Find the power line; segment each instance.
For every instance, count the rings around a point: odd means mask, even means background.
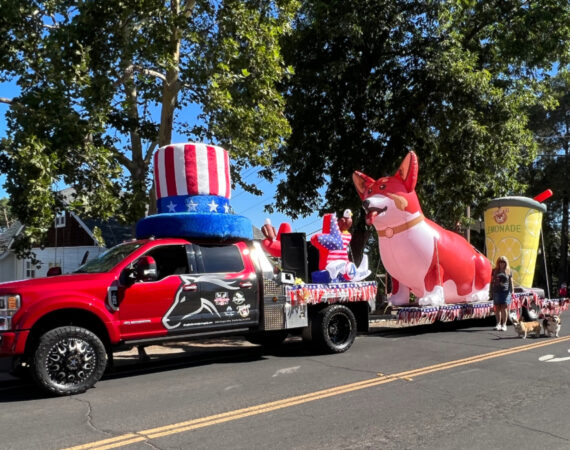
[[[299,229],[301,230],[310,226],[322,220],[320,217],[310,222],[306,223],[298,228]]]
[[[272,198],[273,195],[272,194],[264,197],[258,202],[243,210],[239,211],[238,210],[238,214],[242,214],[260,205],[270,198]]]

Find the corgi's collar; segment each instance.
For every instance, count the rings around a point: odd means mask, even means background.
[[[388,227],[382,230],[377,231],[379,237],[383,237],[390,238],[399,233],[411,228],[419,223],[424,220],[424,216],[422,214],[410,221],[394,227]]]

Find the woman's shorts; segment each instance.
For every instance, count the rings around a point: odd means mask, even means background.
[[[510,305],[511,301],[511,294],[508,292],[501,292],[497,293],[497,292],[493,294],[493,301],[494,305]]]

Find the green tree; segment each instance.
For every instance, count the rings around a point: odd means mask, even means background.
[[[239,176],[240,169],[248,165],[269,165],[273,151],[289,133],[290,128],[283,114],[284,100],[276,86],[291,72],[281,57],[280,38],[290,30],[290,23],[298,6],[298,0],[103,0],[80,2],[65,0],[2,0],[2,16],[0,20],[0,81],[16,80],[20,91],[18,98],[0,98],[2,102],[9,104],[7,137],[0,142],[0,170],[7,175],[6,189],[10,196],[13,213],[27,225],[27,245],[38,243],[38,235],[47,230],[61,201],[54,194],[54,187],[62,182],[77,189],[77,196],[70,208],[105,219],[114,214],[130,224],[142,216],[149,205],[151,157],[155,148],[170,143],[174,130],[189,140],[204,140],[225,146],[234,162],[234,180],[250,191],[256,191],[256,187],[242,182]],[[182,112],[191,118],[188,124],[181,119]]]
[[[533,196],[545,189],[551,188],[555,194],[548,202],[548,212],[545,218],[544,239],[547,244],[547,253],[552,260],[549,272],[549,284],[559,287],[560,282],[569,282],[569,271],[568,267],[570,188],[568,184],[568,175],[570,171],[570,71],[562,70],[554,77],[547,79],[551,94],[555,100],[556,106],[550,110],[538,106],[531,109],[531,115],[530,126],[535,134],[539,149],[539,157],[535,165],[522,174],[532,188],[529,195]],[[541,274],[544,278],[547,274]]]
[[[276,207],[293,215],[303,215],[313,210],[340,211],[347,206],[358,212],[360,203],[352,185],[351,172],[360,170],[374,177],[394,173],[407,151],[415,149],[420,161],[418,192],[426,215],[451,228],[465,217],[466,206],[472,206],[473,217],[478,217],[487,200],[495,196],[521,193],[523,187],[516,176],[518,167],[532,162],[536,154],[536,144],[528,126],[528,105],[551,103],[551,97],[543,92],[541,79],[555,61],[568,63],[570,39],[570,5],[564,1],[527,2],[523,1],[418,1],[356,0],[348,7],[345,1],[306,1],[285,48],[286,60],[294,66],[295,74],[287,85],[287,114],[293,131],[288,141],[276,154],[276,168],[287,176],[279,183]],[[355,220],[355,233],[363,233],[364,224]]]

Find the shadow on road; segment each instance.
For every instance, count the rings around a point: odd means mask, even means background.
[[[437,322],[430,324],[408,326],[396,327],[383,327],[371,328],[368,334],[371,335],[386,338],[394,338],[407,336],[426,335],[437,333],[448,332],[479,333],[488,331],[492,331],[492,328],[495,324],[495,318],[487,318],[485,319],[473,319],[448,322]]]
[[[103,380],[126,378],[132,376],[164,372],[194,367],[206,366],[212,364],[241,363],[257,361],[265,359],[269,356],[286,357],[305,356],[310,354],[299,338],[290,338],[278,348],[265,348],[260,346],[250,345],[244,346],[242,342],[234,342],[230,339],[213,340],[199,343],[178,343],[160,347],[156,346],[149,350],[147,358],[140,358],[136,352],[119,353],[115,355],[113,366],[104,374]],[[0,403],[6,403],[51,398],[35,385],[31,379],[19,379],[8,375],[9,366],[5,360],[0,366]]]

